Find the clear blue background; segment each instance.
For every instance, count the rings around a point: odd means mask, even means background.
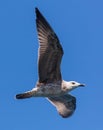
[[[45,129],[52,130],[103,130],[103,1],[101,0],[40,0],[1,0],[0,3],[0,130],[47,130]],[[54,29],[58,36],[62,44],[65,54],[64,54],[61,67],[62,71],[63,79],[68,80],[75,80],[82,83],[86,84],[86,88],[79,88],[70,93],[77,97],[77,108],[73,116],[67,119],[64,119],[60,117],[53,106],[44,98],[33,98],[25,100],[16,100],[14,97],[16,94],[33,88],[38,78],[37,69],[37,56],[38,44],[36,28],[35,21],[35,14],[34,7],[38,7]]]

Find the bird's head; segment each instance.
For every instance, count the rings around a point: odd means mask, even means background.
[[[70,91],[76,88],[80,87],[84,87],[86,85],[75,81],[68,81],[70,82],[65,82],[66,84],[64,86],[66,85],[66,87],[68,90],[69,91]]]

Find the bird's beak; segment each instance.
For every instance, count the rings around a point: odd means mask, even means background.
[[[78,86],[83,87],[85,86],[85,84],[81,84]]]

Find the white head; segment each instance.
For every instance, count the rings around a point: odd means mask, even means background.
[[[70,91],[78,87],[84,87],[85,85],[77,82],[75,81],[71,81],[67,82],[65,80],[63,86],[65,87]]]

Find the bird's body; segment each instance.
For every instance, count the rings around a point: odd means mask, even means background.
[[[37,93],[36,95],[42,97],[46,97],[59,96],[64,95],[65,92],[64,92],[62,88],[62,84],[60,83],[50,83],[46,84],[37,84],[37,85],[34,89],[34,91],[36,87]]]
[[[47,98],[52,97],[58,97],[66,94],[72,90],[73,89],[74,89],[72,86],[70,87],[71,86],[67,87],[68,86],[68,82],[63,80],[62,82],[52,83],[42,84],[44,83],[37,83],[35,87],[30,91],[26,92],[27,93],[32,93],[32,97],[49,97]],[[22,98],[24,98],[25,92],[23,96],[23,94],[20,96],[19,94],[20,97],[20,99],[22,95]]]
[[[46,97],[56,108],[59,113],[62,117],[68,117],[71,115],[72,115],[76,108],[76,98],[72,96],[69,94],[67,93],[74,89],[80,86],[84,86],[83,84],[73,81],[69,81],[69,82],[62,80],[62,77],[60,69],[60,65],[63,54],[64,54],[63,49],[61,45],[57,36],[49,24],[37,8],[36,9],[36,21],[38,36],[39,43],[38,58],[38,67],[39,79],[35,87],[31,90],[24,93],[18,94],[16,96],[17,99],[21,99],[33,97]]]

